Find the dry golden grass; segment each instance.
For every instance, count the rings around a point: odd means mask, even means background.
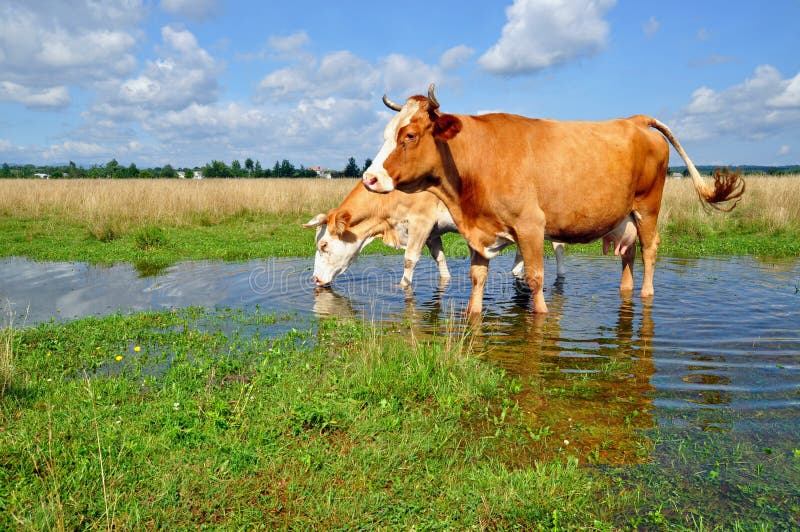
[[[658,226],[663,227],[670,223],[679,224],[702,222],[713,225],[729,223],[732,218],[759,229],[769,231],[800,227],[800,175],[782,177],[762,176],[746,176],[746,190],[739,203],[731,213],[705,212],[703,205],[699,200],[690,179],[668,179],[666,184],[662,201],[662,208]]]
[[[24,180],[0,180],[0,215],[26,219],[51,216],[68,221],[84,224],[100,239],[111,238],[135,227],[151,224],[160,224],[182,226],[196,224],[212,224],[229,217],[246,213],[305,214],[326,211],[337,205],[356,184],[356,179],[215,179],[193,180],[160,179],[104,180]]]
[[[229,217],[246,213],[281,214],[310,214],[326,211],[337,205],[356,184],[356,179],[323,180],[319,179],[240,179],[158,180],[0,180],[0,215],[27,219],[49,217],[84,224],[100,239],[111,238],[135,227],[151,224],[177,225],[212,224]],[[689,179],[668,179],[665,189],[660,222],[662,228],[669,223],[687,223],[720,224],[729,223],[731,217],[764,230],[800,227],[800,175],[782,177],[752,176],[746,177],[747,189],[739,204],[730,214],[706,213]]]

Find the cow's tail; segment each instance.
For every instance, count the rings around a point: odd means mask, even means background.
[[[735,207],[745,190],[745,182],[738,170],[733,172],[728,169],[717,168],[713,174],[713,184],[704,180],[672,132],[666,125],[651,117],[647,117],[649,126],[656,129],[664,135],[684,161],[686,165],[696,190],[701,199],[708,205],[718,210],[729,211]]]

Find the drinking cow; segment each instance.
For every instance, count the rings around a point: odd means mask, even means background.
[[[440,278],[449,279],[450,275],[443,250],[441,235],[458,230],[444,204],[433,194],[426,192],[410,195],[397,191],[380,196],[368,191],[360,182],[338,206],[327,213],[320,213],[303,225],[317,228],[313,281],[319,286],[326,286],[349,267],[364,247],[376,238],[381,238],[389,246],[405,250],[403,276],[400,282],[402,287],[412,284],[414,269],[426,244],[438,266]],[[563,244],[553,242],[553,247],[556,253],[558,277],[564,276],[564,258]],[[524,275],[522,259],[517,253],[513,273],[518,276]]]

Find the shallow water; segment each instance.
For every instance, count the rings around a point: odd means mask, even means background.
[[[469,338],[484,356],[518,376],[527,390],[519,397],[522,408],[583,449],[593,449],[612,437],[618,443],[602,448],[608,459],[627,461],[636,451],[619,443],[620,433],[657,426],[689,426],[707,430],[734,430],[758,435],[760,439],[796,442],[800,424],[800,261],[761,261],[747,257],[699,259],[658,259],[654,299],[619,296],[619,262],[611,257],[569,256],[567,279],[555,282],[548,276],[545,293],[550,312],[546,317],[531,315],[527,290],[520,287],[509,273],[512,256],[504,255],[491,262],[482,321]],[[396,286],[403,272],[400,256],[364,256],[329,289],[316,289],[310,282],[312,259],[274,259],[241,263],[191,262],[177,264],[152,277],[142,277],[130,265],[92,266],[81,263],[45,263],[16,258],[0,260],[0,301],[9,300],[17,316],[15,324],[70,320],[89,315],[186,307],[244,307],[255,305],[279,315],[294,314],[297,319],[281,323],[285,329],[318,316],[350,316],[388,324],[421,337],[466,329],[461,317],[471,289],[466,259],[450,259],[453,280],[442,286],[432,260],[423,260],[417,270],[413,292]],[[553,275],[554,261],[546,261],[546,275]]]

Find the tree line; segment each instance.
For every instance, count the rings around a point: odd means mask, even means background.
[[[354,157],[350,157],[345,167],[341,170],[318,170],[295,165],[287,159],[276,161],[272,167],[263,168],[259,161],[248,158],[242,163],[238,160],[233,160],[229,165],[223,161],[213,160],[203,166],[176,168],[169,164],[160,167],[139,169],[133,162],[128,166],[120,165],[114,158],[105,164],[93,165],[87,168],[77,165],[72,160],[66,165],[11,165],[4,162],[0,168],[0,178],[33,178],[37,177],[60,178],[112,178],[116,179],[135,178],[166,178],[191,177],[198,171],[203,177],[224,178],[269,178],[273,177],[292,178],[317,177],[321,175],[335,177],[359,177],[373,162],[369,159],[365,160],[363,167],[359,167]]]

